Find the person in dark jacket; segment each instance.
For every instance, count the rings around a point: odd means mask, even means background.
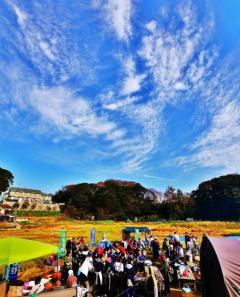
[[[156,237],[155,237],[153,241],[151,242],[151,246],[153,255],[153,259],[157,259],[159,258],[159,254],[160,246],[159,242]]]
[[[114,273],[112,281],[111,291],[112,295],[110,296],[115,296],[113,297],[120,295],[124,290],[124,266],[122,262],[122,260],[119,256],[119,258],[117,258],[113,265],[113,273]]]
[[[106,261],[104,262],[103,279],[103,290],[105,295],[110,296],[111,296],[112,286],[112,282],[114,274],[113,272],[112,263],[112,259],[111,257],[107,257]]]
[[[95,259],[94,263],[95,277],[95,283],[97,296],[104,294],[103,274],[104,272],[104,264],[101,258],[101,256],[99,256]]]
[[[188,233],[186,231],[185,236],[185,240],[186,250],[188,247],[188,242],[192,241],[191,240],[191,239]]]
[[[124,297],[135,297],[135,281],[134,283],[135,270],[133,265],[131,259],[128,259],[127,263],[124,268],[124,272],[125,286],[125,292]]]
[[[68,253],[72,250],[72,238],[69,238],[66,243],[66,249]]]

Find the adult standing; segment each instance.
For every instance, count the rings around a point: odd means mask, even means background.
[[[157,237],[154,237],[154,239],[151,244],[152,251],[153,255],[153,259],[155,260],[159,258],[159,255],[160,245],[158,240]]]
[[[124,278],[123,280],[124,274],[124,266],[120,257],[118,257],[113,265],[113,270],[114,274],[113,279],[112,290],[113,296],[117,296],[123,292],[124,286]]]
[[[188,233],[186,231],[185,236],[185,240],[186,250],[188,247],[189,243],[191,240],[191,239]]]
[[[170,285],[173,279],[173,269],[170,265],[169,263],[169,259],[165,259],[165,262],[162,268],[162,271],[164,279],[165,292],[166,296],[170,296]]]
[[[95,260],[94,264],[95,274],[95,282],[97,294],[97,296],[102,295],[104,292],[103,276],[104,268],[104,264],[102,260],[100,254]]]
[[[127,264],[126,263],[124,271],[125,275],[125,297],[135,297],[135,281],[134,283],[135,270],[133,265],[131,259],[128,259]]]
[[[179,242],[180,241],[180,237],[178,233],[176,232],[174,232],[174,236],[173,236],[176,242]]]
[[[92,255],[89,253],[88,255],[81,266],[78,271],[78,277],[81,285],[82,285],[86,286],[89,291],[89,285],[88,276],[89,272],[93,272],[94,270]]]
[[[146,296],[151,296],[158,297],[158,281],[156,275],[156,271],[157,267],[153,267],[152,262],[153,261],[147,260],[145,262],[145,286]]]
[[[79,256],[77,242],[75,238],[73,238],[72,241],[72,269],[74,273],[75,277],[76,276],[79,268]]]

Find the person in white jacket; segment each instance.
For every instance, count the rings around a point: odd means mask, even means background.
[[[81,266],[78,271],[78,278],[81,285],[84,285],[89,289],[88,275],[90,271],[91,272],[94,271],[93,260],[91,255],[88,255]]]

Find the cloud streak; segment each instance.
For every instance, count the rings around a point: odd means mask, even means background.
[[[76,96],[70,91],[62,87],[49,88],[51,89],[34,87],[29,97],[30,98],[29,104],[40,116],[43,121],[47,123],[50,127],[55,128],[61,133],[73,136],[78,136],[82,134],[87,134],[92,136],[103,135],[107,135],[109,139],[115,139],[121,137],[123,133],[122,131],[115,129],[117,128],[115,123],[106,119],[102,116],[98,116],[92,108],[87,100],[81,97]]]
[[[168,17],[169,26],[166,27],[160,26],[154,19],[145,25],[148,32],[142,39],[142,47],[139,51],[139,56],[144,60],[147,67],[154,80],[159,97],[163,101],[169,102],[174,101],[174,97],[179,98],[178,93],[182,91],[188,91],[196,87],[198,82],[205,79],[208,71],[213,62],[215,54],[210,52],[214,50],[207,48],[208,36],[213,29],[214,23],[212,18],[208,16],[200,22],[196,13],[196,9],[189,0],[180,4],[176,8],[176,15]],[[175,24],[172,18],[176,19],[181,24],[174,32],[170,28]],[[209,32],[207,35],[206,30]]]
[[[121,95],[126,96],[126,95],[130,95],[133,93],[138,92],[141,88],[141,84],[144,79],[146,76],[146,74],[137,74],[136,71],[136,66],[134,61],[132,57],[128,57],[128,58],[124,60],[123,65],[124,63],[124,68],[126,76],[123,81],[123,87],[122,85]]]
[[[128,41],[132,34],[132,27],[131,23],[132,11],[133,10],[131,0],[120,0],[122,1],[114,0],[108,0],[105,6],[106,16],[106,20],[107,22],[111,27],[114,31],[118,39],[122,41],[128,42]]]

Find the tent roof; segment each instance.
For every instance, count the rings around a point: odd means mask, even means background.
[[[121,231],[126,232],[131,232],[129,233],[134,232],[135,232],[137,228],[139,231],[140,232],[150,232],[150,229],[147,227],[137,226],[135,227],[126,227]]]
[[[226,288],[228,292],[230,297],[235,297],[239,296],[239,292],[238,294],[236,290],[240,290],[240,259],[239,255],[240,251],[240,239],[223,237],[209,237],[204,240],[209,242],[214,250],[218,260],[222,273]],[[207,249],[210,247],[209,244],[206,244]],[[205,252],[209,252],[209,250]]]
[[[48,255],[52,253],[57,253],[58,249],[59,248],[53,245],[47,244],[37,241],[29,240],[13,237],[7,237],[9,238],[0,239],[0,265],[8,265],[33,259]]]

